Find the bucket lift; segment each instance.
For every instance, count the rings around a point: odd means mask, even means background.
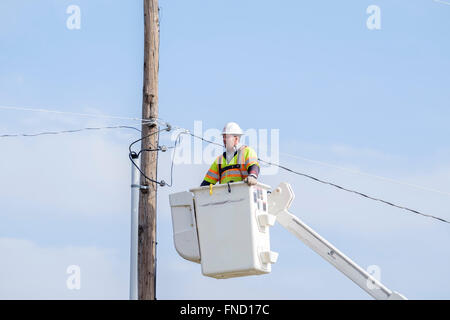
[[[277,222],[359,286],[375,299],[382,300],[406,300],[404,296],[387,288],[382,284],[289,211],[288,210],[294,198],[294,194],[289,184],[284,182],[270,193],[270,186],[259,183],[251,187],[242,181],[238,183],[213,185],[190,189],[189,192],[179,192],[169,196],[171,206],[175,249],[182,257],[193,262],[200,263],[203,275],[220,279],[252,275],[266,274],[271,272],[271,265],[276,262],[278,254],[270,250],[270,242],[269,227]]]

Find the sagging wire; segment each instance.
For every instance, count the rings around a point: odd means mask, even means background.
[[[132,142],[129,146],[129,158],[131,162],[143,176],[146,179],[161,186],[162,187],[166,185],[166,183],[164,180],[158,181],[148,177],[134,161],[133,159],[135,159],[139,158],[140,154],[143,152],[155,152],[160,151],[164,152],[168,150],[166,146],[159,146],[155,148],[151,145],[152,149],[142,149],[137,153],[131,149],[133,145],[140,141],[141,141],[150,137],[163,131],[171,131],[172,128],[170,124],[166,123],[166,127],[153,132],[146,136],[136,140]],[[152,124],[152,122],[149,123]]]
[[[201,140],[210,144],[214,144],[223,147],[223,145],[212,141],[207,140],[202,137],[196,135],[192,133],[187,129],[175,126],[172,128],[175,128],[181,130],[178,134],[175,140],[174,146],[166,147],[169,148],[173,148],[174,150],[172,154],[171,164],[170,179],[170,184],[166,183],[167,186],[172,187],[173,185],[173,171],[174,159],[176,151],[176,149],[179,144],[181,140],[181,135],[185,134]]]
[[[4,110],[25,111],[31,112],[50,113],[64,115],[69,116],[88,117],[108,119],[114,119],[134,121],[138,121],[144,124],[151,123],[156,121],[164,125],[168,125],[169,124],[160,118],[147,119],[128,117],[108,115],[97,114],[87,113],[71,112],[55,110],[45,109],[42,108],[26,107],[4,106],[0,105],[0,109]]]
[[[166,128],[154,132],[148,136],[137,140],[132,143],[129,148],[130,152],[129,156],[132,163],[136,166],[143,176],[149,180],[162,186],[166,185],[172,188],[173,184],[173,168],[176,149],[181,140],[181,135],[185,134],[201,140],[207,143],[217,145],[222,147],[222,144],[205,139],[192,133],[188,129],[177,127],[173,127],[182,130],[176,137],[174,146],[171,147],[161,146],[151,149],[143,149],[136,153],[131,151],[131,146],[137,142],[152,135],[165,130],[170,131],[172,128],[168,123]],[[174,149],[172,156],[171,163],[170,184],[162,180],[159,182],[147,177],[133,161],[132,156],[137,157],[143,152],[152,152],[161,151],[165,152],[169,147]],[[334,183],[322,180],[307,174],[296,171],[287,167],[258,158],[258,160],[271,166],[276,166],[287,171],[313,180],[320,183],[329,185],[344,191],[356,194],[371,200],[380,202],[396,208],[404,210],[426,217],[438,220],[445,223],[450,223],[450,222],[442,218],[432,215],[426,214],[422,212],[402,206],[393,203],[382,199],[376,198],[360,192],[343,187]]]
[[[138,158],[142,152],[153,152],[160,151],[165,152],[168,150],[166,149],[175,148],[173,147],[168,147],[164,145],[160,146],[157,147],[159,148],[154,149],[141,149],[137,154]]]
[[[270,165],[275,166],[290,172],[313,180],[320,183],[330,185],[337,188],[347,192],[354,193],[361,196],[372,200],[381,202],[388,205],[414,213],[420,215],[438,220],[446,223],[450,223],[450,222],[442,218],[435,216],[423,213],[419,211],[402,206],[397,205],[388,201],[383,200],[378,198],[372,197],[363,193],[340,186],[336,184],[319,179],[304,173],[298,172],[284,166],[272,163],[258,158],[259,161],[266,163]]]
[[[276,166],[282,169],[295,174],[306,177],[320,183],[326,184],[347,192],[353,193],[371,200],[377,201],[394,207],[400,209],[408,211],[422,216],[427,217],[438,220],[445,223],[450,223],[450,222],[442,218],[424,213],[417,210],[412,209],[402,206],[393,203],[385,200],[373,197],[363,193],[340,186],[336,184],[319,179],[307,174],[296,171],[281,165],[277,164],[258,158],[258,160],[272,166]],[[195,138],[200,139],[205,142],[216,145],[223,146],[222,145],[212,141],[207,140],[202,137],[197,136],[191,133],[187,129],[183,129],[186,131],[180,133],[179,136],[182,134],[188,134]],[[173,167],[173,161],[172,164]]]
[[[141,149],[138,153],[131,151],[131,146],[137,142],[143,139],[139,139],[130,144],[129,151],[130,151],[129,156],[130,160],[133,164],[141,173],[144,177],[152,182],[159,184],[160,186],[164,186],[173,187],[173,172],[174,160],[177,146],[178,146],[181,140],[181,135],[187,134],[210,143],[214,143],[210,141],[204,139],[191,133],[189,130],[178,127],[175,128],[183,130],[176,135],[174,146],[158,146],[157,148],[149,149]],[[170,183],[168,183],[163,180],[159,182],[147,177],[136,164],[133,160],[138,158],[142,152],[155,152],[160,151],[165,152],[169,149],[174,149],[171,159]],[[169,131],[173,128],[169,125],[168,127],[158,131],[162,131],[166,130]],[[158,133],[155,132],[151,134]],[[220,146],[219,144],[215,143]]]
[[[50,131],[42,132],[34,134],[27,134],[23,133],[19,134],[6,134],[0,135],[0,138],[19,137],[34,137],[44,135],[55,135],[69,133],[82,132],[80,131],[92,130],[113,129],[132,129],[141,132],[139,129],[131,126],[125,126],[121,125],[120,126],[116,126],[94,127],[89,127],[78,129],[69,130],[55,131]]]
[[[24,107],[0,106],[0,109],[51,113],[74,116],[104,118],[128,120],[140,121],[142,125],[159,123],[166,126],[166,128],[154,132],[147,136],[134,141],[129,147],[129,157],[134,166],[138,169],[145,178],[162,186],[167,184],[162,179],[161,182],[151,179],[145,175],[133,160],[133,158],[137,158],[142,152],[163,151],[164,152],[168,149],[163,146],[151,149],[143,149],[136,153],[131,150],[132,145],[155,134],[165,130],[169,131],[173,128],[185,130],[179,133],[175,142],[175,146],[167,148],[177,148],[181,134],[188,134],[207,143],[218,145],[222,147],[222,145],[195,135],[188,130],[177,126],[172,127],[169,123],[160,118],[146,119],[94,114],[68,112],[53,110]],[[381,202],[394,207],[405,210],[424,216],[436,219],[446,223],[450,222],[444,219],[391,203],[391,202],[369,196],[363,193],[345,188],[330,182],[324,181],[309,175],[295,171],[289,168],[260,159],[257,160],[280,168],[289,172],[309,178],[321,183],[330,185],[345,191],[353,193],[372,200]],[[89,127],[80,129],[59,131],[51,131],[34,134],[8,134],[0,135],[0,138],[17,137],[33,137],[43,135],[53,135],[78,132],[86,130],[92,130],[111,129],[124,128],[133,129],[141,132],[141,130],[131,126],[110,126],[106,127]],[[173,167],[175,150],[174,150],[171,163],[171,183],[167,186],[172,186],[173,180]],[[444,1],[434,1],[444,3]]]
[[[447,192],[418,185],[409,183],[386,177],[368,173],[359,170],[355,170],[320,161],[310,159],[296,155],[291,154],[284,152],[280,152],[280,155],[290,157],[295,159],[304,161],[336,169],[367,177],[374,178],[410,187],[426,191],[445,195],[450,196],[450,192]]]
[[[172,154],[171,164],[170,183],[171,184],[167,184],[167,186],[172,187],[173,185],[173,171],[174,159],[176,151],[176,149],[181,139],[180,139],[182,134],[188,134],[193,135],[186,129],[184,129],[184,131],[179,132],[175,140],[175,142],[174,146],[168,148],[173,148],[174,150]],[[182,128],[177,128],[180,129]]]

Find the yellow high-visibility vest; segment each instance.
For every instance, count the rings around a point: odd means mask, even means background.
[[[236,182],[244,180],[248,175],[247,169],[251,166],[256,164],[259,168],[258,158],[256,152],[251,148],[247,146],[241,146],[238,151],[234,156],[228,164],[226,158],[223,153],[218,156],[209,169],[204,179],[206,181],[212,184],[215,184],[219,181],[220,184],[224,184],[230,182]]]

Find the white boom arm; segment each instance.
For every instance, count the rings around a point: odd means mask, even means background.
[[[288,183],[282,183],[268,196],[269,214],[276,216],[276,219],[282,226],[293,234],[309,247],[349,278],[370,295],[378,300],[407,300],[404,296],[394,291],[391,291],[354,262],[299,219],[288,211],[294,197],[294,193]]]

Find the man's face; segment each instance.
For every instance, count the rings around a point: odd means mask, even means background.
[[[239,142],[239,136],[230,135],[224,134],[223,137],[223,142],[225,147],[227,151],[231,152],[236,144]]]

